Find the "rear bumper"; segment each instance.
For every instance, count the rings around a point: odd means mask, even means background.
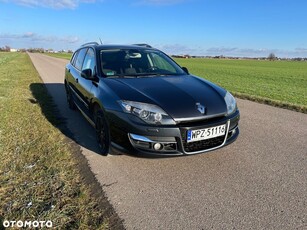
[[[238,125],[240,117],[238,109],[233,115],[194,122],[190,122],[180,123],[175,126],[153,126],[145,125],[134,117],[127,117],[127,115],[119,112],[111,114],[109,119],[111,131],[111,145],[113,151],[119,151],[126,154],[131,154],[139,156],[176,156],[198,154],[214,150],[227,145],[235,141],[239,134],[239,129]],[[202,129],[221,125],[226,123],[226,132],[224,136],[203,141],[189,142],[186,141],[186,135],[188,130]]]

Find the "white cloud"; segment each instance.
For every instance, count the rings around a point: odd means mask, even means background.
[[[303,57],[307,57],[307,48],[302,47],[291,50],[280,49],[258,48],[260,49],[250,48],[226,47],[213,47],[209,48],[199,47],[195,47],[178,44],[157,44],[153,46],[161,50],[170,55],[183,55],[188,54],[194,56],[219,56],[221,55],[231,57],[267,57],[270,53],[274,53],[277,57],[288,58]]]
[[[74,36],[56,37],[58,36],[47,36],[41,35],[31,32],[25,32],[27,33],[19,34],[7,34],[1,33],[0,36],[0,41],[3,40],[8,40],[12,41],[21,40],[35,42],[42,42],[55,43],[59,42],[66,43],[77,43],[81,40],[78,37]]]
[[[262,48],[257,49],[247,48],[227,47],[213,47],[206,50],[206,55],[214,56],[221,55],[227,56],[244,57],[267,57],[270,53],[274,53],[277,57],[287,57],[291,58],[296,57],[307,57],[307,48],[297,48],[293,50],[274,49]]]
[[[196,56],[218,56],[220,55],[232,57],[267,57],[270,53],[274,53],[278,57],[286,57],[290,58],[299,57],[307,57],[307,47],[299,47],[291,50],[281,49],[277,49],[261,48],[257,49],[253,48],[225,47],[216,47],[206,48],[199,46],[193,46],[174,43],[175,44],[163,44],[153,44],[153,46],[161,50],[170,55],[187,55],[185,54]],[[61,49],[66,48],[74,49],[80,45],[83,41],[77,36],[63,36],[43,35],[35,33],[30,31],[22,34],[0,33],[0,47],[5,45],[9,45],[13,47],[25,48],[36,47],[48,48]]]
[[[92,3],[104,1],[105,0],[0,0],[0,2],[2,2],[9,3],[9,2],[20,5],[28,7],[42,7],[56,9],[75,9],[82,3]],[[188,1],[191,1],[189,0],[133,0],[133,2],[139,5],[172,5]]]
[[[78,7],[80,3],[93,3],[97,1],[95,0],[0,0],[0,1],[5,2],[11,2],[20,5],[30,7],[41,7],[57,9],[66,9],[66,8],[70,9],[74,9]]]
[[[36,35],[32,32],[27,32],[23,34],[22,37],[25,38],[30,38]],[[18,36],[18,35],[17,34],[17,36]]]
[[[221,47],[213,47],[208,49],[207,48],[207,52],[212,53],[227,53],[231,52],[239,50],[237,49],[239,48],[235,48]]]
[[[295,51],[301,53],[299,52],[306,53],[307,53],[307,48],[296,48]]]
[[[192,48],[184,45],[176,44],[169,44],[165,45],[158,45],[154,46],[166,53],[172,55],[184,55],[188,54],[191,55],[195,55],[200,54],[203,50],[195,48]]]

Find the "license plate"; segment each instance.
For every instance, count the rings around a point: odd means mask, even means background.
[[[225,135],[226,129],[226,124],[218,126],[203,129],[193,130],[188,130],[187,133],[187,142],[191,142],[204,140],[209,139],[216,137]]]

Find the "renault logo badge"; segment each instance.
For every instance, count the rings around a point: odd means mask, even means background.
[[[206,107],[200,104],[201,103],[196,103],[197,110],[202,114],[205,114]]]

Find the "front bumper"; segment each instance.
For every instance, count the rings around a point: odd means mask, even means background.
[[[111,138],[111,145],[113,149],[124,153],[142,156],[172,156],[198,154],[214,150],[227,145],[235,141],[239,134],[238,123],[241,115],[238,110],[231,115],[199,121],[179,123],[175,126],[153,126],[145,125],[137,120],[133,117],[127,118],[127,114],[119,113],[114,113],[110,116]],[[188,130],[194,130],[207,128],[221,125],[226,124],[226,131],[225,135],[218,137],[201,141],[189,142],[186,141],[186,135]]]

